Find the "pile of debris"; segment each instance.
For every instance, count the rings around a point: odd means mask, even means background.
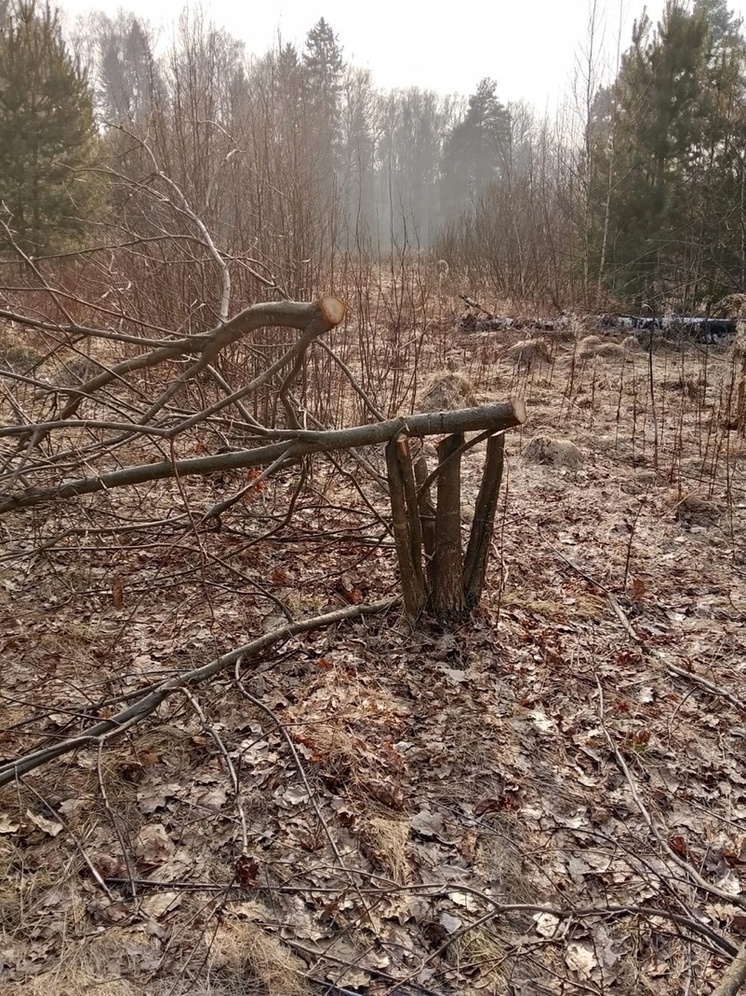
[[[670,315],[657,317],[651,316],[638,316],[618,314],[599,314],[597,319],[601,327],[607,329],[658,331],[672,332],[700,343],[716,344],[735,336],[737,329],[737,323],[735,319],[700,316]]]
[[[707,344],[716,344],[728,341],[736,335],[741,315],[746,315],[746,295],[734,294],[724,299],[712,308],[709,315],[689,315],[641,316],[613,313],[603,313],[587,316],[582,320],[586,327],[594,325],[601,331],[657,331],[674,334],[679,338]],[[568,328],[572,322],[574,315],[563,313],[556,319],[524,319],[493,315],[467,295],[459,295],[468,307],[458,320],[457,330],[468,333],[485,333],[510,330],[555,331]]]
[[[504,316],[498,316],[486,310],[471,298],[465,295],[459,295],[467,305],[467,310],[458,318],[457,327],[459,331],[470,333],[517,330],[553,331],[566,325],[569,317],[564,315],[557,319],[535,319],[515,318]]]

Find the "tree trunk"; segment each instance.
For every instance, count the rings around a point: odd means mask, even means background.
[[[475,508],[475,513],[465,559],[463,581],[466,605],[470,611],[478,605],[483,588],[490,545],[494,527],[494,521],[504,464],[504,433],[489,437],[482,480]]]
[[[464,434],[459,432],[447,437],[440,442],[438,448],[440,471],[437,488],[438,497],[435,523],[436,543],[434,558],[434,585],[431,595],[431,607],[437,619],[447,625],[459,622],[468,614],[463,585],[463,559],[461,535],[460,450],[464,443]]]
[[[394,536],[396,546],[404,605],[407,616],[413,621],[421,614],[425,604],[425,587],[422,563],[422,534],[411,459],[407,437],[401,433],[391,438],[386,447],[386,457]]]

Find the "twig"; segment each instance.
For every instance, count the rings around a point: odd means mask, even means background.
[[[746,909],[746,900],[740,897],[721,889],[707,881],[692,867],[690,863],[679,857],[664,838],[656,826],[649,811],[644,804],[637,790],[636,784],[622,755],[607,728],[603,714],[604,704],[602,688],[597,678],[597,683],[599,694],[599,711],[601,724],[608,744],[626,780],[633,798],[644,821],[661,848],[676,865],[700,888],[710,895],[715,896]]]
[[[0,765],[0,786],[8,783],[49,761],[81,747],[87,746],[102,736],[114,736],[151,713],[173,692],[196,685],[228,668],[245,658],[254,658],[277,643],[299,634],[361,616],[387,611],[398,602],[398,598],[390,598],[378,602],[357,606],[349,606],[276,628],[229,653],[202,666],[153,685],[133,704],[117,714],[90,727],[77,736],[23,756],[17,760]]]
[[[746,943],[744,943],[729,966],[726,970],[720,983],[713,992],[711,996],[737,996],[746,980]]]
[[[673,675],[687,679],[692,681],[704,688],[711,694],[729,701],[733,706],[743,712],[746,712],[746,704],[743,700],[738,698],[732,693],[722,688],[693,672],[676,666],[672,664],[666,664],[668,671]]]
[[[238,672],[239,662],[236,663],[236,683],[241,694],[268,717],[278,730],[287,745],[316,816],[321,826],[338,863],[339,869],[346,870],[345,865],[336,842],[322,813],[310,784],[296,747],[286,728],[270,709],[257,698],[248,692],[243,686]],[[357,895],[370,923],[373,922],[370,910],[356,881],[350,876],[350,885]]]
[[[201,706],[196,697],[189,689],[185,688],[181,691],[188,699],[198,716],[203,729],[213,740],[218,748],[228,771],[233,791],[233,800],[239,815],[242,833],[242,853],[248,853],[248,832],[246,818],[241,796],[239,779],[229,752],[216,730],[208,721]]]

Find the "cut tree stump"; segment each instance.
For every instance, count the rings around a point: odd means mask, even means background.
[[[452,626],[464,621],[478,606],[483,590],[504,461],[504,430],[525,423],[526,415],[524,403],[518,401],[438,414],[423,433],[423,415],[412,416],[405,427],[390,439],[386,449],[387,466],[394,536],[399,566],[405,612],[412,623],[425,611],[430,611],[442,625]],[[474,444],[465,442],[464,431],[483,430],[474,442],[488,436],[487,453],[472,526],[465,555],[462,546],[461,523],[461,456]],[[407,436],[431,434],[435,426],[448,431],[438,446],[438,467],[429,475],[424,454],[412,460]],[[434,480],[437,484],[437,504],[433,505],[429,487]]]

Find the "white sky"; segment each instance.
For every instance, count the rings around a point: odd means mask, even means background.
[[[248,52],[260,54],[270,48],[280,32],[283,40],[302,44],[306,33],[322,15],[337,34],[347,61],[371,70],[375,86],[383,88],[417,86],[445,93],[470,94],[485,75],[496,80],[498,96],[503,101],[524,99],[534,104],[538,112],[553,111],[570,86],[583,50],[587,50],[589,16],[593,0],[452,0],[451,4],[417,0],[242,0],[203,1],[201,6],[208,18],[244,42]],[[186,4],[180,0],[57,0],[63,13],[71,17],[95,8],[113,15],[119,7],[132,11],[158,29],[162,41],[171,37],[173,23]],[[621,24],[621,50],[629,47],[633,20],[643,12],[645,0],[595,0],[601,26],[597,46],[602,40],[608,65],[614,68]],[[664,7],[664,0],[648,0],[647,10],[655,23]],[[746,0],[732,0],[730,8],[743,17]]]

